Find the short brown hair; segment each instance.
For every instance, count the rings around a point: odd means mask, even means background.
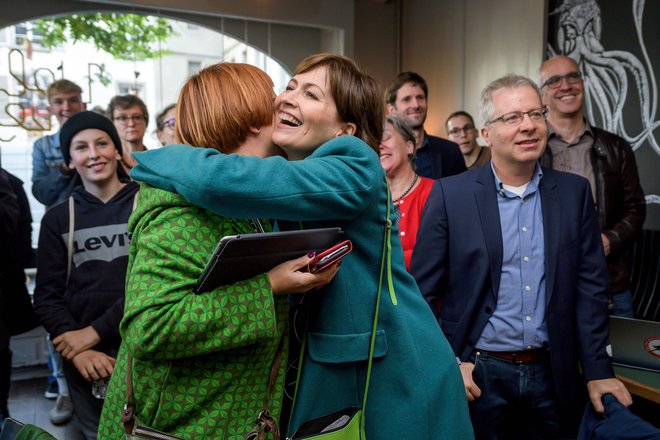
[[[176,107],[175,135],[178,142],[188,145],[215,149],[224,153],[230,153],[245,141],[251,129],[267,126],[273,124],[273,105],[274,93],[272,80],[265,72],[255,66],[239,63],[218,63],[203,69],[190,77],[182,87]]]
[[[459,116],[463,116],[468,118],[473,125],[475,125],[474,119],[470,114],[465,111],[461,110],[452,113],[448,116],[445,122],[445,128],[448,129],[448,124],[451,119]]]
[[[422,89],[426,98],[428,98],[428,87],[426,81],[418,74],[414,72],[401,72],[396,77],[391,80],[387,87],[385,98],[386,104],[394,105],[398,91],[403,85],[410,83],[417,85]]]
[[[61,79],[55,81],[48,86],[46,92],[47,98],[50,102],[52,95],[59,93],[76,93],[81,96],[82,90],[80,86],[69,80],[65,79]]]
[[[326,66],[328,70],[328,78],[329,88],[336,105],[341,122],[353,123],[357,126],[355,136],[361,139],[378,152],[383,129],[384,111],[382,104],[380,87],[374,79],[359,68],[355,62],[349,58],[333,54],[317,54],[306,58],[297,66],[295,74],[305,73],[321,66]]]
[[[128,109],[136,106],[139,107],[144,116],[145,120],[145,126],[147,126],[149,121],[149,115],[148,110],[146,105],[138,96],[130,94],[125,95],[117,95],[112,98],[109,104],[107,112],[107,117],[114,121],[114,110],[118,108],[121,109]]]

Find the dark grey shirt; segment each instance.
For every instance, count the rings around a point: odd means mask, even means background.
[[[590,183],[592,195],[595,203],[596,201],[596,186],[594,170],[591,160],[590,150],[594,141],[594,137],[590,126],[586,121],[585,127],[579,134],[574,142],[568,143],[557,133],[554,130],[550,123],[548,123],[548,145],[552,153],[553,160],[551,165],[554,169],[579,175],[588,179]]]

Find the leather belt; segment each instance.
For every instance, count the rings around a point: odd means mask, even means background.
[[[498,352],[482,350],[478,349],[478,351],[485,353],[489,356],[510,361],[517,364],[527,363],[547,359],[549,353],[546,349],[540,348],[533,349],[516,352]]]

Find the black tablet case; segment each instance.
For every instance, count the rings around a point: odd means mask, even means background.
[[[220,286],[230,284],[247,279],[268,271],[279,264],[292,259],[298,258],[311,252],[320,252],[344,240],[342,228],[324,228],[295,231],[291,231],[247,234],[228,236],[222,238],[199,279],[195,291],[198,294],[210,291]]]

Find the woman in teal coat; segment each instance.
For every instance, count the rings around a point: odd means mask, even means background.
[[[158,187],[179,193],[191,202],[223,215],[246,218],[257,217],[277,218],[282,229],[291,224],[308,228],[340,226],[353,243],[353,252],[344,258],[342,267],[335,279],[318,294],[304,297],[303,302],[308,309],[307,340],[297,396],[289,425],[289,434],[293,433],[303,422],[347,408],[361,406],[384,240],[386,235],[388,198],[385,175],[376,152],[382,129],[381,95],[375,82],[359,70],[351,60],[340,56],[323,54],[310,57],[301,63],[286,90],[276,100],[276,126],[272,140],[287,153],[289,161],[279,157],[264,159],[219,154],[212,150],[175,146],[135,155],[139,165],[132,172],[132,177]],[[406,271],[397,229],[393,228],[389,245],[392,289],[384,276],[373,367],[366,410],[366,433],[368,439],[473,439],[462,379],[453,353],[411,276]]]

